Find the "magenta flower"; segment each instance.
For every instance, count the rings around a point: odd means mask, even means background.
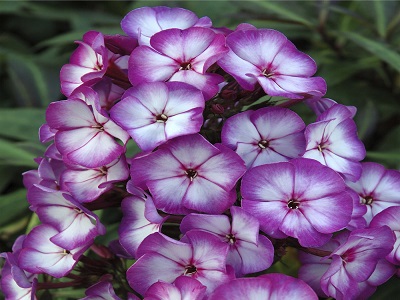
[[[23,246],[18,258],[18,263],[21,268],[28,272],[37,274],[46,273],[54,277],[59,278],[63,277],[70,272],[78,261],[80,255],[84,253],[89,246],[78,247],[73,249],[67,250],[51,242],[51,238],[59,233],[57,230],[49,225],[43,224],[32,229],[24,241]]]
[[[275,273],[272,273],[250,278],[239,278],[219,286],[210,296],[207,300],[241,300],[246,299],[251,300],[268,299],[291,300],[295,299],[308,300],[317,300],[318,298],[314,291],[305,283],[301,280],[287,275]]]
[[[273,237],[280,238],[287,236],[296,237],[303,247],[319,247],[328,241],[333,233],[346,227],[350,220],[352,209],[352,200],[346,189],[343,179],[335,172],[329,168],[313,160],[298,158],[290,161],[263,165],[251,169],[243,176],[241,190],[243,198],[242,203],[243,209],[258,219],[262,230]]]
[[[253,90],[257,82],[269,96],[280,96],[295,99],[302,99],[306,95],[324,95],[326,91],[326,82],[320,77],[310,77],[316,73],[316,64],[309,56],[297,50],[295,46],[280,32],[270,29],[259,29],[255,30],[238,30],[228,35],[225,41],[231,50],[217,62],[227,73],[231,74],[242,87],[247,90]]]
[[[119,229],[120,242],[123,247],[132,257],[137,258],[136,251],[144,239],[151,234],[156,232],[160,232],[162,224],[166,221],[167,217],[161,217],[158,213],[151,196],[141,190],[137,189],[137,191],[131,196],[124,199],[121,204],[123,215]],[[132,190],[130,190],[131,194]]]
[[[204,296],[206,291],[206,287],[197,280],[187,276],[180,276],[175,280],[173,284],[160,281],[155,283],[146,291],[144,299],[147,300],[186,300],[202,300]]]
[[[357,135],[357,128],[355,123],[352,119],[352,112],[344,106],[339,104],[335,104],[323,113],[317,118],[317,122],[308,125],[305,131],[307,143],[307,149],[302,157],[314,159],[340,173],[347,179],[351,181],[357,181],[361,175],[361,166],[360,162],[366,155],[365,147]]]
[[[225,45],[225,37],[221,34],[214,33],[211,29],[199,27],[192,27],[184,30],[174,29],[165,30],[155,34],[150,41],[151,47],[147,46],[140,46],[133,51],[129,60],[129,69],[128,74],[130,82],[135,86],[144,82],[169,81],[174,81],[185,82],[192,85],[202,91],[205,99],[207,100],[214,96],[219,90],[218,85],[225,80],[221,75],[206,72],[208,68],[226,53],[228,49]]]
[[[228,249],[228,245],[212,234],[199,231],[194,232],[189,232],[185,235],[189,243],[183,243],[157,233],[152,234],[143,241],[137,252],[139,259],[127,270],[127,278],[128,282],[132,288],[141,294],[145,294],[149,287],[158,281],[163,281],[168,283],[172,283],[179,277],[183,275],[194,278],[207,287],[207,293],[209,293],[219,285],[233,279],[233,274],[227,273],[226,264],[226,257]]]
[[[110,113],[112,118],[115,122],[129,133],[142,150],[147,151],[152,150],[166,141],[175,137],[199,132],[203,122],[203,117],[202,115],[205,103],[201,92],[188,84],[177,82],[155,82],[153,83],[144,83],[136,87],[127,90],[122,100],[114,106]]]
[[[387,281],[396,271],[395,267],[384,259],[385,253],[390,251],[393,239],[393,235],[386,226],[381,228],[356,230],[352,232],[346,231],[342,231],[326,244],[318,249],[324,257],[316,256],[300,252],[300,260],[302,265],[299,271],[299,278],[308,283],[316,292],[320,297],[325,298],[331,296],[337,299],[366,299],[376,291],[376,287]]]
[[[38,275],[22,270],[18,264],[18,256],[22,248],[23,243],[26,237],[27,236],[23,235],[17,238],[14,243],[12,248],[12,252],[4,253],[0,253],[0,257],[5,259],[5,263],[3,264],[1,269],[0,290],[4,295],[5,299],[26,300],[31,300],[36,299],[35,295],[36,291],[37,279]]]
[[[90,202],[98,198],[102,194],[113,188],[115,182],[126,180],[129,176],[129,170],[124,156],[121,157],[104,166],[91,169],[79,166],[68,166],[70,167],[61,174],[61,184],[66,190],[70,192],[73,197],[81,203]]]
[[[79,45],[78,47],[71,56],[70,63],[63,66],[60,73],[61,86],[61,90],[64,95],[68,97],[78,87],[87,82],[93,83],[100,80],[104,76],[108,66],[108,55],[104,43],[104,37],[102,33],[94,31],[88,31],[83,37],[83,41],[76,41]]]
[[[51,103],[46,112],[46,119],[50,127],[58,130],[55,136],[55,144],[62,155],[64,162],[71,164],[76,164],[90,168],[100,167],[109,164],[125,152],[125,147],[119,144],[117,138],[125,145],[129,138],[128,134],[107,117],[100,113],[98,103],[92,105],[88,105],[84,102],[80,100],[70,99]]]
[[[362,174],[360,178],[357,182],[351,182],[347,181],[346,184],[355,191],[357,192],[360,197],[360,203],[366,206],[367,212],[363,215],[369,225],[374,216],[385,209],[392,206],[400,206],[400,172],[396,170],[386,170],[385,167],[377,163],[370,162],[362,163]]]
[[[295,113],[288,109],[277,107],[267,107],[252,111],[242,112],[227,119],[223,126],[221,135],[223,144],[231,148],[245,161],[247,168],[274,162],[284,161],[301,156],[305,150],[305,144],[304,131],[305,125],[301,118]]]
[[[136,40],[126,37],[118,35],[114,36],[105,36],[101,33],[96,31],[90,31],[84,34],[82,41],[76,41],[79,45],[77,49],[73,52],[70,59],[70,63],[63,66],[60,72],[61,90],[64,95],[68,97],[72,94],[74,90],[83,85],[92,85],[98,82],[108,74],[115,83],[124,86],[129,86],[126,74],[128,57],[137,44]]]
[[[116,295],[112,285],[110,281],[104,280],[102,280],[97,283],[89,287],[85,292],[86,297],[79,299],[82,300],[102,300],[100,299],[109,300],[121,300],[121,298],[120,298]]]
[[[105,228],[100,222],[97,216],[93,213],[85,208],[74,199],[67,194],[60,191],[55,191],[39,185],[33,185],[28,191],[27,197],[30,204],[30,209],[35,212],[43,223],[53,226],[58,232],[51,237],[51,242],[67,250],[71,250],[83,246],[92,244],[96,236],[101,235],[105,233]]]
[[[331,255],[332,261],[329,268],[325,273],[321,279],[321,285],[322,289],[326,295],[333,297],[339,300],[344,299],[358,299],[358,295],[354,294],[359,291],[353,288],[360,282],[366,281],[373,273],[379,261],[387,255],[393,249],[394,239],[394,233],[386,226],[378,228],[363,229],[352,231],[349,236],[346,242],[337,248]],[[389,277],[393,276],[394,271]],[[388,279],[387,277],[382,283]]]
[[[235,185],[246,169],[242,160],[236,153],[222,145],[212,145],[198,133],[175,138],[162,145],[153,153],[131,160],[131,176],[133,184],[144,189],[149,188],[156,208],[171,214],[185,214],[195,211],[216,214],[221,213],[230,207],[236,199]]]
[[[121,22],[121,27],[126,34],[137,39],[140,45],[150,45],[150,38],[156,33],[171,28],[186,29],[192,27],[211,27],[212,23],[208,17],[203,17],[199,19],[193,12],[182,8],[173,8],[160,6],[158,7],[144,7],[133,10],[126,15]]]
[[[306,99],[304,99],[304,103],[315,113],[317,117],[319,116],[331,107],[338,103],[335,101],[329,98],[323,98],[316,96],[315,97],[311,97]],[[346,107],[351,113],[351,118],[353,118],[357,112],[357,108],[353,106],[346,106]]]
[[[226,263],[234,268],[237,277],[252,273],[259,272],[266,269],[271,266],[274,258],[274,249],[269,239],[263,235],[259,235],[259,223],[257,219],[248,214],[238,207],[232,206],[230,209],[232,217],[231,223],[227,215],[188,214],[182,221],[180,227],[183,234],[191,230],[199,230],[208,232],[218,236],[221,240],[229,245],[229,250]]]
[[[386,259],[393,264],[400,265],[400,221],[399,223],[400,217],[400,206],[393,206],[385,209],[379,213],[375,216],[373,218],[370,224],[370,228],[378,228],[386,225],[390,227],[395,233],[396,239],[393,250],[389,253]]]

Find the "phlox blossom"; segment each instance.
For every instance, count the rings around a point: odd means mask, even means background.
[[[242,208],[260,221],[260,229],[273,237],[280,238],[288,236],[297,238],[303,247],[320,246],[328,242],[333,233],[346,227],[350,220],[352,212],[352,200],[346,189],[343,179],[337,173],[316,161],[302,158],[297,158],[290,161],[262,165],[251,169],[243,176],[241,190],[243,198],[242,203]]]
[[[231,74],[242,87],[247,90],[253,90],[257,82],[269,96],[280,96],[292,99],[302,99],[306,95],[324,95],[326,91],[326,82],[320,77],[312,77],[316,71],[316,64],[309,56],[301,52],[281,33],[275,30],[269,29],[251,29],[247,30],[237,30],[227,36],[226,41],[230,51],[217,62],[227,73]]]
[[[113,107],[110,113],[113,120],[120,126],[127,131],[143,151],[148,151],[152,150],[164,142],[177,136],[195,133],[199,132],[203,122],[203,118],[202,114],[205,103],[202,93],[191,85],[179,82],[156,82],[152,83],[145,83],[127,90],[124,95],[122,100]]]
[[[217,214],[221,213],[230,207],[236,200],[236,194],[235,185],[246,169],[242,160],[235,152],[225,146],[219,144],[213,145],[199,134],[193,134],[174,138],[159,146],[157,150],[149,154],[131,160],[131,176],[133,185],[150,191],[156,208],[171,214],[185,214],[196,211]]]
[[[174,8],[159,6],[157,7],[144,7],[133,10],[126,15],[121,22],[121,27],[126,34],[137,39],[140,45],[150,45],[150,38],[156,33],[160,31],[172,28],[185,29],[192,27],[210,27],[212,24],[210,18],[206,17],[199,18],[191,11],[181,8],[174,7]]]

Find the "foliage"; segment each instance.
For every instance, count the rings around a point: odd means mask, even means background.
[[[0,1],[0,89],[1,93],[0,110],[0,210],[2,214],[0,222],[0,252],[9,251],[14,239],[37,222],[28,210],[22,183],[21,173],[37,166],[33,159],[42,154],[46,146],[40,144],[37,138],[38,127],[44,123],[45,109],[49,103],[62,98],[59,81],[59,71],[62,65],[68,62],[69,57],[75,47],[73,40],[79,40],[87,30],[98,30],[107,34],[122,33],[118,22],[129,11],[137,7],[161,5],[183,7],[194,11],[199,17],[207,14],[214,22],[214,26],[232,27],[241,22],[251,23],[260,28],[271,28],[281,31],[301,50],[312,56],[317,62],[319,75],[326,79],[328,86],[327,96],[343,104],[356,106],[358,110],[355,120],[359,129],[359,135],[367,147],[367,161],[376,161],[390,168],[400,169],[400,3],[396,1],[298,1],[227,1],[123,1],[72,2]],[[396,280],[392,280],[379,288],[373,299],[394,298],[399,291]],[[112,229],[103,239],[112,240],[116,234],[117,225],[112,220],[118,220],[120,211],[116,211],[102,217]],[[293,108],[309,122],[314,121],[314,115],[302,104]],[[75,294],[67,295],[64,289],[57,297],[80,297]],[[286,266],[279,265],[280,272],[284,272]]]

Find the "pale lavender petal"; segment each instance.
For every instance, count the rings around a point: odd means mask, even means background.
[[[128,76],[131,83],[135,86],[141,83],[146,82],[166,81],[177,71],[179,70],[180,65],[176,61],[169,57],[161,54],[157,52],[151,48],[146,46],[139,46],[134,50],[130,56],[129,61]]]

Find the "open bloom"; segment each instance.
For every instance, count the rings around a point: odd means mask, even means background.
[[[386,225],[384,227],[355,230],[352,232],[346,231],[342,231],[322,247],[317,249],[322,250],[321,255],[325,252],[325,257],[316,256],[300,252],[300,258],[302,265],[299,271],[299,278],[305,281],[316,291],[319,296],[324,298],[330,296],[336,299],[366,299],[375,292],[377,286],[382,284],[388,280],[395,272],[396,268],[385,259],[385,255],[389,252],[393,244],[393,234]]]
[[[204,296],[206,291],[206,287],[197,280],[187,276],[179,276],[172,284],[160,281],[153,284],[147,291],[145,295],[144,299],[149,300],[202,300]]]
[[[80,166],[68,166],[70,167],[61,174],[61,184],[66,190],[70,192],[73,197],[81,203],[90,202],[98,198],[102,194],[113,188],[115,182],[126,180],[129,176],[128,166],[124,154],[122,156],[108,164],[97,168],[87,168]]]
[[[161,217],[158,213],[151,196],[139,189],[133,191],[131,187],[129,190],[133,195],[124,199],[121,204],[123,215],[119,229],[120,242],[123,247],[132,257],[136,258],[136,251],[144,239],[151,234],[157,232],[161,232],[161,226],[168,217]]]
[[[60,72],[61,90],[64,95],[68,97],[72,94],[74,90],[83,85],[92,85],[100,81],[106,74],[110,75],[113,81],[118,84],[124,86],[130,86],[126,75],[127,63],[129,55],[133,49],[137,45],[137,41],[129,37],[117,35],[115,36],[106,36],[99,32],[95,31],[88,31],[83,37],[82,41],[76,41],[79,45],[77,49],[73,52],[70,59],[70,63],[63,66]]]
[[[29,272],[37,274],[46,273],[54,277],[59,278],[63,277],[70,272],[78,261],[80,255],[84,253],[89,246],[78,247],[73,249],[67,250],[51,242],[51,238],[59,233],[56,229],[51,226],[46,224],[42,224],[32,229],[30,233],[27,236],[23,243],[23,248],[20,253],[18,259],[18,263],[20,267]]]
[[[382,211],[375,216],[370,223],[370,227],[373,228],[384,226],[388,226],[395,232],[396,239],[393,250],[389,254],[386,258],[393,264],[400,265],[400,221],[399,223],[400,217],[400,206],[394,206],[387,208]]]
[[[241,190],[243,198],[242,203],[243,209],[260,220],[260,229],[273,237],[280,238],[287,236],[296,237],[302,246],[306,247],[315,246],[321,246],[329,240],[333,232],[343,229],[349,223],[352,212],[352,200],[346,189],[343,179],[336,172],[312,159],[297,158],[290,161],[263,165],[251,169],[243,176]]]
[[[301,156],[305,150],[305,144],[304,131],[305,125],[301,118],[295,113],[288,109],[277,107],[267,107],[252,111],[246,111],[233,116],[227,119],[223,126],[221,135],[223,144],[234,150],[246,163],[247,168],[254,167],[263,164],[282,161],[288,161],[289,159]]]
[[[246,169],[242,160],[237,154],[230,149],[222,145],[212,145],[199,134],[192,134],[178,137],[168,141],[160,146],[157,150],[147,155],[133,159],[131,163],[131,176],[133,184],[144,189],[149,188],[156,208],[172,214],[186,214],[194,211],[218,214],[229,208],[236,199],[235,185]]]
[[[220,286],[210,295],[209,300],[241,300],[245,299],[249,300],[270,299],[290,300],[294,299],[305,300],[317,300],[318,298],[314,291],[306,283],[299,279],[291,277],[287,275],[275,273],[271,273],[251,278],[241,278],[233,280]]]
[[[360,203],[366,206],[367,210],[364,216],[368,224],[369,224],[374,216],[385,209],[392,206],[400,206],[400,172],[396,170],[388,170],[382,165],[372,162],[365,162],[361,164],[362,168],[362,174],[358,181],[354,182],[346,181],[346,184],[352,189],[358,193],[359,197]]]
[[[160,31],[172,28],[185,29],[192,27],[210,27],[212,24],[210,18],[206,17],[199,18],[191,11],[181,8],[174,7],[174,8],[160,6],[158,7],[144,7],[133,10],[126,15],[121,22],[121,27],[126,34],[137,39],[140,45],[150,45],[150,38],[156,33]]]
[[[51,103],[46,112],[46,116],[47,122],[50,127],[58,130],[55,136],[55,143],[57,148],[63,156],[64,162],[80,165],[90,168],[100,167],[109,164],[125,152],[125,147],[119,144],[115,139],[119,139],[125,146],[130,136],[125,131],[104,115],[97,101],[90,105],[81,100],[75,99],[70,99]]]
[[[228,35],[225,41],[231,50],[217,62],[227,73],[231,74],[244,89],[252,91],[258,82],[266,93],[271,96],[280,96],[295,99],[302,99],[306,94],[323,96],[326,91],[326,82],[320,77],[312,77],[316,71],[316,64],[309,56],[301,52],[281,33],[275,30],[269,29],[256,29],[252,30],[238,30]]]
[[[5,258],[5,262],[2,266],[1,272],[0,287],[1,292],[5,295],[5,299],[26,300],[37,300],[36,295],[35,297],[37,280],[38,275],[22,270],[18,264],[18,256],[22,248],[23,242],[27,236],[23,235],[16,239],[12,248],[12,252],[4,253],[0,253],[0,258]]]
[[[259,235],[259,221],[238,207],[232,206],[230,209],[232,217],[231,223],[227,215],[188,214],[181,222],[181,232],[185,233],[191,230],[200,230],[212,233],[218,237],[229,245],[229,250],[226,263],[234,268],[236,276],[241,276],[245,274],[258,272],[266,269],[272,264],[274,256],[274,249],[269,239],[263,235]]]
[[[357,135],[357,128],[355,123],[352,119],[352,113],[345,105],[335,104],[320,115],[318,117],[316,122],[307,126],[305,133],[307,144],[306,151],[302,157],[318,160],[321,163],[342,174],[347,179],[354,182],[360,178],[361,174],[361,166],[360,162],[366,155],[365,147]]]
[[[110,113],[113,120],[129,133],[142,150],[147,151],[152,150],[166,141],[177,136],[195,133],[199,132],[203,122],[203,117],[202,115],[205,103],[202,93],[191,85],[179,82],[156,82],[152,83],[144,83],[126,91],[122,100],[113,107]]]
[[[127,274],[128,282],[133,289],[143,295],[151,285],[160,280],[171,284],[177,278],[183,275],[194,278],[207,287],[207,293],[211,292],[218,285],[233,279],[233,274],[228,273],[226,267],[226,257],[228,249],[228,245],[215,236],[206,232],[194,231],[186,233],[187,243],[174,240],[159,233],[155,233],[146,238],[139,248],[137,253],[140,258],[128,269]]]
[[[184,30],[176,29],[169,29],[156,33],[150,40],[151,47],[147,46],[140,46],[133,51],[129,59],[129,69],[128,74],[130,82],[135,86],[144,82],[169,81],[174,81],[185,82],[192,85],[202,91],[205,99],[207,100],[214,96],[219,90],[218,85],[225,80],[221,75],[206,72],[208,68],[226,53],[228,49],[225,45],[225,37],[221,34],[214,33],[211,29],[199,27],[192,27]]]
[[[100,222],[97,215],[85,208],[69,195],[59,191],[55,191],[39,185],[33,185],[28,191],[28,200],[31,205],[30,207],[38,216],[43,223],[50,225],[59,230],[55,235],[51,237],[51,242],[67,250],[71,250],[83,246],[92,244],[95,237],[105,233],[105,228]]]

